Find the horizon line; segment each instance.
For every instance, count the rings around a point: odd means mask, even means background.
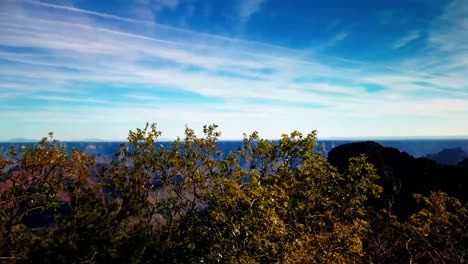
[[[381,136],[347,137],[322,137],[324,138],[317,137],[317,141],[331,141],[335,140],[344,141],[363,141],[396,140],[400,140],[404,141],[407,140],[468,140],[468,135],[461,135],[459,136]],[[59,142],[68,143],[124,143],[129,141],[126,139],[90,139],[76,140],[70,139],[72,140],[58,140]],[[11,143],[9,144],[26,143],[39,143],[42,138],[37,140],[33,139],[16,139],[0,140],[0,144]],[[244,139],[241,138],[237,139],[218,139],[217,142],[230,142],[241,141]],[[157,140],[157,142],[172,142],[176,140],[176,138],[162,138]],[[274,141],[280,140],[280,138],[265,138],[265,140],[269,140]]]

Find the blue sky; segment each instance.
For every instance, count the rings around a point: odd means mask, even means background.
[[[147,121],[157,123],[165,138],[181,136],[185,125],[199,130],[204,124],[217,123],[222,131],[222,139],[240,139],[243,133],[258,131],[264,138],[278,138],[281,134],[297,130],[306,133],[316,128],[321,138],[349,137],[440,136],[468,135],[468,4],[465,0],[350,1],[298,1],[262,0],[217,1],[187,0],[81,0],[47,1],[5,0],[0,2],[0,141],[20,137],[38,139],[52,130],[60,140],[80,140],[90,138],[113,140],[125,139],[129,129],[143,126]]]

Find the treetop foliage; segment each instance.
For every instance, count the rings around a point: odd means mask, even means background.
[[[305,135],[295,131],[276,142],[262,139],[257,132],[244,136],[242,147],[230,153],[222,153],[216,145],[220,134],[216,125],[203,126],[203,137],[198,137],[192,129],[185,127],[185,138],[177,138],[167,149],[157,144],[160,133],[154,124],[147,124],[144,128],[129,132],[128,142],[123,144],[111,164],[97,164],[94,158],[76,149],[69,151],[50,135],[42,140],[36,148],[12,149],[10,159],[0,159],[0,261],[24,263],[31,262],[58,263],[209,263],[390,263],[396,262],[425,263],[463,263],[467,258],[468,210],[466,205],[443,193],[433,193],[428,197],[414,196],[421,204],[421,210],[413,215],[405,222],[400,222],[391,214],[375,211],[369,202],[380,195],[383,188],[376,183],[378,176],[373,166],[362,156],[352,158],[347,170],[341,173],[328,162],[322,151],[317,151],[316,131]]]

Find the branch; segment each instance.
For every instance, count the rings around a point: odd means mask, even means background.
[[[0,260],[8,260],[19,259],[23,259],[19,257],[10,256],[12,257],[0,257]]]
[[[410,238],[409,238],[406,244],[406,249],[408,252],[410,256],[409,264],[412,264],[413,262],[413,255],[412,255],[410,250],[409,248],[409,244],[412,239]]]
[[[413,227],[413,229],[423,242],[435,253],[443,264],[445,264],[445,263],[442,257],[441,256],[433,246],[426,240],[425,240],[415,227]],[[434,258],[432,256],[430,253],[431,258],[433,258],[434,262],[436,262]]]

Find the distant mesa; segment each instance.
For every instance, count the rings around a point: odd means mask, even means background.
[[[468,153],[459,147],[458,148],[444,149],[443,150],[439,152],[434,154],[430,154],[426,156],[427,158],[435,161],[441,164],[448,165],[456,165],[462,162],[463,160],[468,158]]]
[[[111,142],[110,140],[106,140],[98,138],[86,138],[88,139],[79,140],[75,142],[84,142],[88,143],[90,142],[94,143],[101,142]]]

